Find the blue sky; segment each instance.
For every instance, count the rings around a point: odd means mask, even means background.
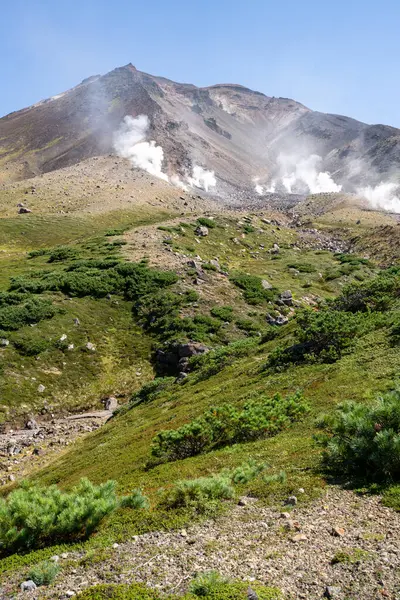
[[[273,0],[229,0],[182,1],[178,0],[4,0],[1,4],[0,41],[0,116],[74,86],[86,77],[132,62],[139,70],[200,86],[226,82],[239,83],[273,96],[291,97],[316,110],[344,114],[367,122],[384,123],[400,127],[400,83],[399,70],[400,48],[400,0]]]

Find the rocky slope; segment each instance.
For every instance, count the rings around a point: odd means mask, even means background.
[[[269,181],[277,172],[277,158],[280,154],[291,155],[295,152],[297,160],[317,153],[323,159],[318,168],[334,173],[335,180],[351,189],[363,182],[376,183],[398,167],[400,160],[400,130],[384,125],[368,125],[346,117],[315,112],[290,99],[270,97],[238,85],[228,84],[199,88],[193,85],[177,83],[143,73],[129,64],[102,76],[89,77],[75,88],[0,119],[0,181],[16,180],[71,165],[91,156],[111,153],[113,148],[113,135],[125,115],[148,115],[150,122],[149,139],[153,139],[164,148],[164,171],[169,174],[185,174],[195,164],[214,170],[218,179],[218,194],[223,197],[235,187],[254,193],[254,179],[258,178],[261,183]]]

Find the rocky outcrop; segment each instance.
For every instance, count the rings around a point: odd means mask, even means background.
[[[189,372],[189,359],[194,356],[208,352],[209,348],[203,344],[196,342],[188,342],[186,343],[175,343],[169,344],[163,348],[156,351],[155,359],[156,363],[156,370],[158,375],[177,375]]]

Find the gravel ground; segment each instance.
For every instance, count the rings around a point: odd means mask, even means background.
[[[330,487],[324,496],[307,506],[296,505],[288,514],[281,513],[279,509],[261,507],[256,500],[247,498],[224,517],[179,531],[167,533],[149,533],[108,549],[97,564],[95,555],[82,564],[84,556],[72,553],[60,558],[60,564],[64,564],[63,573],[49,589],[42,588],[28,595],[31,599],[47,598],[61,599],[67,597],[66,592],[76,592],[95,583],[128,583],[138,580],[167,592],[183,592],[195,573],[213,569],[233,578],[261,582],[279,587],[287,600],[324,598],[328,588],[337,600],[377,600],[383,598],[398,600],[400,595],[400,515],[381,505],[379,497],[361,497],[352,492]],[[15,575],[4,584],[2,599],[25,598],[27,593],[14,594],[22,580]],[[335,563],[334,558],[341,551],[342,561]]]

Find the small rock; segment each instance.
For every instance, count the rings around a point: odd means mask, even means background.
[[[54,555],[49,559],[52,561],[56,563],[59,562],[60,558],[59,555]]]
[[[301,533],[294,535],[291,539],[292,541],[296,543],[299,542],[307,541],[307,536],[304,534],[299,534]]]
[[[331,586],[327,586],[325,590],[324,597],[329,598],[329,599],[336,598],[340,595],[341,591],[341,588],[339,587]]]
[[[94,352],[96,349],[95,345],[93,343],[89,342],[87,342],[87,345],[86,343],[85,348],[89,351],[90,351]]]
[[[188,535],[186,530],[184,528],[180,533],[181,537],[185,537],[185,539]]]
[[[305,492],[304,488],[299,488],[298,491],[298,493],[302,494],[306,493]]]
[[[80,324],[80,320],[78,318],[74,318],[74,324],[75,326],[79,326]]]
[[[12,474],[11,473],[8,477],[8,479],[10,482],[14,482],[15,480],[15,476]]]
[[[272,289],[273,286],[267,280],[263,279],[261,282],[263,289],[267,290]]]
[[[61,342],[66,340],[67,339],[67,335],[65,334],[63,334],[60,338],[60,340]]]
[[[8,339],[4,338],[1,338],[0,341],[0,347],[5,347],[9,346],[10,343]]]
[[[205,226],[198,226],[195,231],[195,235],[202,237],[208,236],[209,232],[208,228]]]
[[[74,591],[70,590],[69,590],[65,592],[65,596],[68,598],[72,597],[76,595]]]
[[[280,514],[280,518],[289,519],[291,518],[291,514],[288,512],[283,512],[281,513]]]
[[[24,591],[32,591],[36,589],[37,587],[33,580],[27,580],[23,582],[22,582],[20,586],[21,590]]]
[[[68,351],[70,351],[74,350],[74,344],[72,343],[70,344],[68,344]]]
[[[32,212],[31,210],[26,207],[23,206],[18,209],[18,214],[27,214]]]
[[[37,390],[39,393],[43,393],[45,390],[46,389],[44,385],[42,384],[40,384],[37,389]]]
[[[238,502],[238,506],[246,506],[248,503],[246,498],[245,497],[241,497],[243,498],[240,498]]]
[[[32,418],[28,420],[25,425],[25,428],[31,430],[35,430],[39,428],[39,427],[35,419]],[[40,391],[39,389],[38,387],[38,391]]]
[[[278,244],[274,243],[274,244],[271,250],[270,251],[271,254],[279,254],[280,250],[280,248]]]
[[[337,537],[343,537],[345,534],[345,530],[341,527],[334,527],[332,530],[332,535],[336,536]]]
[[[258,600],[258,596],[256,592],[249,586],[247,590],[247,599],[250,600]]]
[[[116,410],[118,407],[118,401],[115,397],[111,396],[105,400],[104,403],[105,410],[112,411]]]
[[[120,546],[119,545],[118,543],[114,543],[112,546],[113,549],[116,549]]]
[[[285,504],[288,505],[292,505],[292,506],[296,505],[298,501],[296,496],[291,496],[286,500]]]

